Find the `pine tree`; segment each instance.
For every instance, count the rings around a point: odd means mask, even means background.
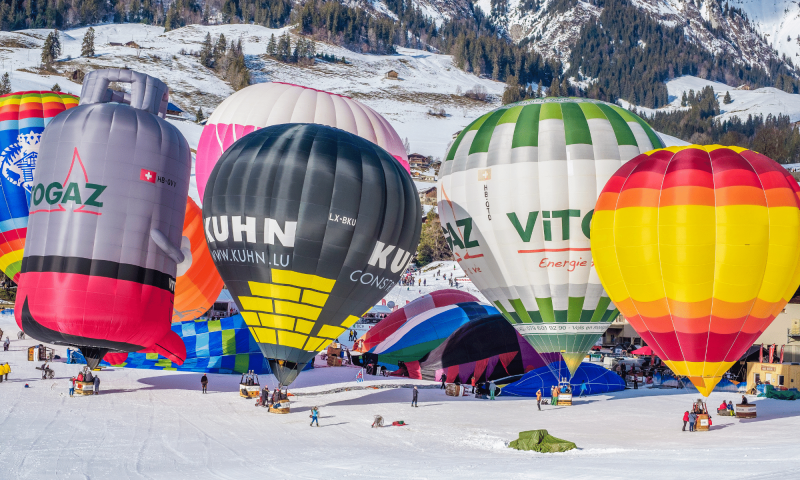
[[[266,52],[268,56],[272,57],[276,57],[277,53],[277,45],[276,41],[275,36],[276,35],[272,34],[268,43]]]
[[[54,92],[60,92],[62,91],[60,85],[57,83],[55,83],[51,88],[50,90]]]
[[[11,93],[12,89],[10,79],[9,72],[4,73],[0,82],[0,95],[4,95],[10,93]]]
[[[727,105],[732,103],[732,99],[728,90],[726,93],[723,100],[723,103]]]
[[[205,118],[202,109],[202,107],[198,107],[196,111],[196,117],[195,122],[198,123],[202,122]]]
[[[561,94],[558,79],[554,77],[550,87],[547,93],[548,97],[557,97],[561,96]]]
[[[687,96],[686,91],[683,91],[681,102],[681,106],[684,107],[688,106],[688,100]]]
[[[93,57],[95,54],[95,48],[94,44],[95,34],[94,28],[90,27],[84,36],[81,51],[81,56],[89,57]]]
[[[51,32],[46,38],[42,48],[41,59],[42,64],[46,67],[49,68],[55,60],[54,51],[53,39],[53,35]]]
[[[200,52],[200,62],[203,66],[208,67],[212,67],[212,62],[214,58],[214,49],[211,38],[210,33],[207,34],[202,44]]]
[[[542,98],[543,94],[543,89],[542,82],[541,79],[538,83],[537,89],[536,92],[536,98]]]
[[[53,38],[52,43],[52,52],[54,60],[58,58],[61,54],[61,46],[59,32],[56,28],[51,34]]]

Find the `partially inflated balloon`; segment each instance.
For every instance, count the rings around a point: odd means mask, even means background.
[[[190,267],[182,272],[180,264],[175,287],[175,301],[172,316],[172,322],[178,322],[192,320],[207,312],[219,296],[223,286],[223,280],[219,275],[210,254],[203,231],[202,210],[190,197],[187,202],[183,231],[183,237],[189,241],[191,253]]]
[[[593,255],[601,282],[616,305],[656,354],[677,374],[687,376],[706,397],[722,377],[778,315],[800,284],[800,205],[798,184],[784,168],[765,156],[739,147],[705,146],[675,147],[641,154],[618,170],[611,178],[598,199],[591,230]]]
[[[32,192],[29,225],[15,306],[16,323],[33,338],[48,343],[79,346],[92,368],[109,351],[154,351],[180,363],[185,357],[185,347],[180,337],[170,330],[177,265],[190,253],[181,251],[181,236],[191,173],[191,155],[187,141],[178,129],[158,115],[167,110],[168,88],[162,81],[127,69],[92,70],[84,79],[80,105],[56,116],[44,131]],[[131,95],[120,95],[108,89],[110,82],[131,82]]]
[[[249,133],[268,126],[291,123],[312,123],[336,127],[366,139],[388,151],[409,172],[407,155],[402,140],[386,119],[369,107],[348,97],[301,86],[277,82],[251,85],[231,95],[216,108],[204,127],[197,150],[196,175],[199,196],[202,201],[209,176],[221,154],[237,140]]]
[[[283,385],[289,385],[306,363],[354,323],[393,287],[414,255],[421,229],[421,208],[415,186],[401,165],[379,146],[341,130],[314,124],[284,124],[259,130],[242,138],[222,155],[210,177],[203,203],[204,226],[212,258],[265,357],[273,359],[272,370]]]
[[[16,281],[20,269],[27,230],[28,209],[41,136],[44,129],[53,117],[70,108],[77,106],[78,96],[59,92],[39,91],[25,91],[0,96],[0,243],[0,269],[9,277]]]
[[[403,307],[391,313],[377,324],[373,326],[363,335],[363,351],[369,351],[385,340],[412,318],[432,309],[464,302],[478,302],[479,300],[469,293],[453,289],[435,291],[417,298]]]
[[[617,312],[602,288],[593,267],[589,241],[589,229],[597,196],[608,178],[624,163],[640,153],[662,145],[661,140],[640,118],[614,105],[592,100],[548,98],[505,106],[481,117],[463,130],[449,150],[441,168],[437,194],[439,210],[446,238],[462,267],[474,283],[532,345],[559,377],[573,374],[589,350],[607,329]],[[562,356],[570,373],[557,371]]]

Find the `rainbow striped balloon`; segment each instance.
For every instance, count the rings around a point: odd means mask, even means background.
[[[591,229],[591,246],[597,272],[608,295],[638,333],[676,374],[687,376],[704,396],[708,396],[727,370],[747,350],[787,303],[800,284],[800,187],[784,168],[765,156],[739,147],[693,146],[652,150],[623,165],[606,185],[597,202]]]
[[[0,245],[0,269],[9,277],[16,280],[21,264],[27,228],[28,212],[33,176],[39,149],[39,140],[44,129],[51,119],[63,111],[78,105],[79,97],[59,92],[39,91],[26,91],[0,96],[0,174]]]

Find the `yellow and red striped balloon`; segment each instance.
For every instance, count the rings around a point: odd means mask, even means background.
[[[607,183],[596,204],[591,231],[592,252],[599,278],[607,293],[632,326],[675,373],[688,377],[703,395],[708,396],[723,375],[753,343],[781,311],[800,284],[800,187],[784,168],[764,155],[738,147],[693,146],[652,150],[623,165]]]

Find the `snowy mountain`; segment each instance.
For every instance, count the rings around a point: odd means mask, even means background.
[[[317,53],[346,57],[347,64],[319,60],[311,67],[276,62],[264,54],[271,34],[280,35],[287,29],[271,29],[254,25],[188,26],[165,33],[163,28],[138,24],[110,24],[95,27],[96,56],[92,58],[80,57],[81,43],[87,28],[79,28],[61,32],[62,54],[54,66],[61,75],[52,75],[39,71],[41,47],[50,30],[26,30],[0,33],[0,68],[11,73],[12,90],[49,89],[56,82],[66,92],[80,94],[80,86],[62,76],[78,69],[85,71],[99,68],[126,67],[156,76],[168,84],[173,102],[185,111],[185,118],[193,120],[198,106],[207,117],[222,100],[233,93],[231,87],[211,70],[201,65],[198,57],[190,54],[199,50],[207,32],[216,40],[221,33],[229,40],[242,39],[246,60],[253,82],[279,81],[298,84],[349,96],[365,103],[386,117],[403,138],[408,138],[413,152],[440,157],[454,134],[483,113],[498,106],[505,84],[476,76],[454,67],[451,56],[400,48],[398,54],[387,56],[360,54],[332,45],[316,42]],[[476,86],[484,87],[491,97],[488,102],[473,100],[460,94]],[[445,117],[428,115],[430,108],[444,108]],[[386,79],[389,69],[399,73],[398,80]],[[116,45],[134,41],[140,48]]]
[[[797,62],[800,55],[800,3],[796,0],[729,0],[730,6],[743,10],[759,32],[765,36],[767,43],[780,53]]]
[[[750,19],[763,18],[760,22],[752,23],[742,16],[729,11],[722,0],[706,0],[702,2],[693,0],[628,0],[630,4],[648,13],[662,24],[670,27],[683,26],[686,39],[715,55],[727,54],[749,65],[758,65],[766,69],[770,61],[780,58],[772,49],[773,43],[766,34],[774,36],[779,33],[781,37],[779,45],[784,46],[787,34],[800,34],[797,1],[784,0],[733,0],[731,6],[740,2]],[[581,40],[581,28],[588,23],[597,20],[604,8],[609,8],[610,2],[571,0],[479,0],[475,3],[515,42],[529,42],[532,48],[544,55],[568,63],[572,47]],[[800,48],[795,42],[792,55]],[[775,5],[771,8],[767,5],[774,1]]]

